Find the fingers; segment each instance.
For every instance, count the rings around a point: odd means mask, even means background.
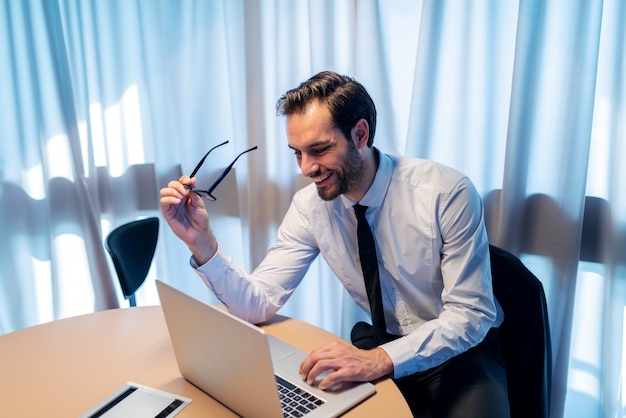
[[[301,365],[300,374],[308,384],[315,385],[324,390],[334,390],[344,382],[352,381],[357,382],[372,381],[389,374],[393,372],[393,363],[384,350],[380,348],[369,350],[361,350],[353,346],[336,342],[334,342],[326,346],[311,352]]]
[[[307,383],[311,385],[316,385],[323,390],[336,390],[340,387],[342,382],[349,381],[363,381],[362,376],[355,372],[354,365],[358,363],[356,360],[351,346],[337,342],[334,342],[326,346],[313,351],[303,362],[300,369],[300,374]]]
[[[170,181],[167,186],[160,190],[160,202],[162,211],[166,220],[176,235],[180,237],[183,241],[188,242],[187,238],[195,238],[185,236],[193,229],[200,231],[207,229],[208,215],[206,212],[202,199],[191,190],[195,185],[195,179],[183,175],[178,181],[174,180]]]
[[[336,374],[336,370],[340,366],[336,360],[336,354],[333,354],[333,347],[328,346],[317,350],[315,350],[305,359],[300,368],[300,373],[303,379],[310,385],[316,385],[321,389],[325,390],[332,385],[335,378],[331,378],[332,373]]]
[[[160,197],[161,195],[160,203],[165,206],[168,205],[177,205],[189,198],[192,193],[189,188],[195,187],[195,177],[193,180],[187,176],[183,176],[177,181],[173,180],[168,183],[167,187],[160,189]]]

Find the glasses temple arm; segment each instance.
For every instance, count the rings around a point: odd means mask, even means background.
[[[215,149],[228,143],[229,142],[228,140],[215,146],[210,149],[199,162],[194,169],[189,177],[191,178],[195,176],[195,175],[204,163],[204,162],[209,154]]]
[[[212,197],[213,197],[211,194],[216,187],[221,183],[226,176],[231,170],[237,160],[244,154],[258,148],[259,147],[255,146],[239,154],[229,165],[215,181],[211,187],[207,190],[207,193]]]

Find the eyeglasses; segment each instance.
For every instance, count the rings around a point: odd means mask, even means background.
[[[214,182],[209,189],[205,190],[193,189],[190,185],[185,185],[185,188],[195,193],[199,196],[203,198],[211,201],[215,201],[217,199],[211,194],[214,190],[222,181],[230,171],[239,157],[246,153],[259,148],[256,146],[240,153],[229,165],[222,173]],[[208,151],[195,167],[190,176],[192,178],[194,177],[203,164],[208,155],[215,149],[228,143],[230,141],[226,141],[222,143],[215,146]]]

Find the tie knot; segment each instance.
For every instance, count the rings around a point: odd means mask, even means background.
[[[357,218],[361,217],[362,219],[365,215],[365,213],[368,207],[366,206],[361,205],[357,203],[353,207],[355,212],[357,216]]]

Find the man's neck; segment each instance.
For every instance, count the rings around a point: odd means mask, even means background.
[[[363,181],[358,190],[346,194],[346,197],[355,202],[359,202],[367,192],[373,183],[376,175],[380,160],[379,151],[373,147],[365,154],[364,160],[363,173]]]

